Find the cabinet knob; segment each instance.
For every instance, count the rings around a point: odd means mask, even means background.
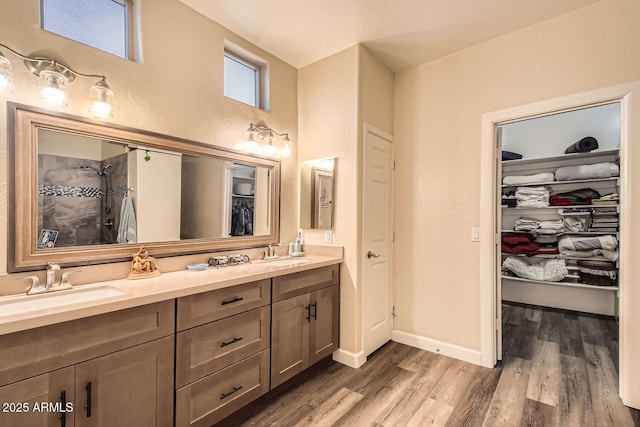
[[[367,254],[367,258],[369,259],[374,258],[379,258],[381,255],[375,253],[369,250]]]

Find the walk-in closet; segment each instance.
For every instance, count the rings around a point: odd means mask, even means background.
[[[610,409],[595,397],[609,393],[616,395],[619,372],[618,357],[618,311],[620,259],[620,219],[624,214],[620,208],[620,179],[621,103],[613,102],[499,124],[496,128],[499,160],[497,170],[497,212],[496,234],[500,239],[497,246],[497,292],[502,305],[502,335],[498,342],[498,353],[505,363],[512,364],[514,360],[527,367],[527,398],[566,411],[567,421],[575,414],[589,412],[580,409],[582,405],[604,413]],[[569,378],[575,389],[560,388],[552,383]]]

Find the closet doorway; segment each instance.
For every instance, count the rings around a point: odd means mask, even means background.
[[[632,106],[640,104],[640,84],[633,83],[483,115],[483,141],[481,197],[481,263],[482,365],[493,366],[503,357],[503,320],[503,306],[508,317],[519,311],[526,322],[540,322],[547,311],[561,322],[578,320],[583,312],[585,317],[582,327],[593,319],[619,319],[619,361],[620,395],[626,405],[637,406],[638,393],[630,387],[636,369],[631,362],[633,334],[629,327],[637,318],[630,305],[637,298],[632,279],[638,270],[633,264],[633,225],[629,219],[633,205],[633,191],[627,184],[631,179],[630,135],[639,133],[639,127],[631,120]],[[598,126],[610,129],[597,137],[600,148],[572,154],[564,154],[568,147],[590,135],[583,134],[597,131]],[[583,166],[611,164],[611,176],[584,177],[571,174]],[[610,112],[577,126],[566,118],[585,113],[599,113]],[[501,161],[501,150],[516,151],[525,151],[522,160]],[[598,248],[585,247],[582,238],[611,243]],[[544,244],[528,238],[526,234],[552,236],[557,239],[544,239]],[[534,338],[545,344],[544,333],[537,330]],[[569,175],[557,178],[561,168],[568,168]],[[565,126],[569,129],[574,128],[577,134],[562,133]],[[512,131],[519,127],[526,129],[523,135]],[[605,282],[601,282],[594,274],[607,276]],[[612,354],[612,359],[617,365],[618,355]],[[555,147],[551,152],[543,142]],[[549,204],[551,196],[558,205]],[[537,363],[547,363],[543,356]],[[618,328],[612,327],[610,332],[615,334]],[[583,249],[595,250],[588,254]],[[526,134],[533,136],[528,142]]]

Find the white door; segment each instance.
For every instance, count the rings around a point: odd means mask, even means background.
[[[362,252],[363,270],[363,325],[364,351],[367,356],[391,339],[393,302],[392,268],[393,264],[393,224],[392,211],[393,207],[392,184],[393,151],[392,136],[365,124],[364,135],[363,168]]]
[[[498,202],[495,207],[496,211],[496,220],[494,236],[500,236],[500,238],[495,238],[496,281],[495,304],[495,312],[496,316],[495,320],[496,360],[502,360],[503,345],[502,338],[502,296],[501,265],[502,261],[501,254],[502,207],[501,209],[502,183],[502,128],[498,126],[495,128],[496,142],[495,165],[496,175],[496,199]]]

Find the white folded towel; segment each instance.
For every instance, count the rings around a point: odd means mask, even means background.
[[[503,185],[516,185],[529,184],[546,183],[553,182],[555,178],[553,173],[539,173],[534,175],[518,176],[507,176],[503,178]]]

